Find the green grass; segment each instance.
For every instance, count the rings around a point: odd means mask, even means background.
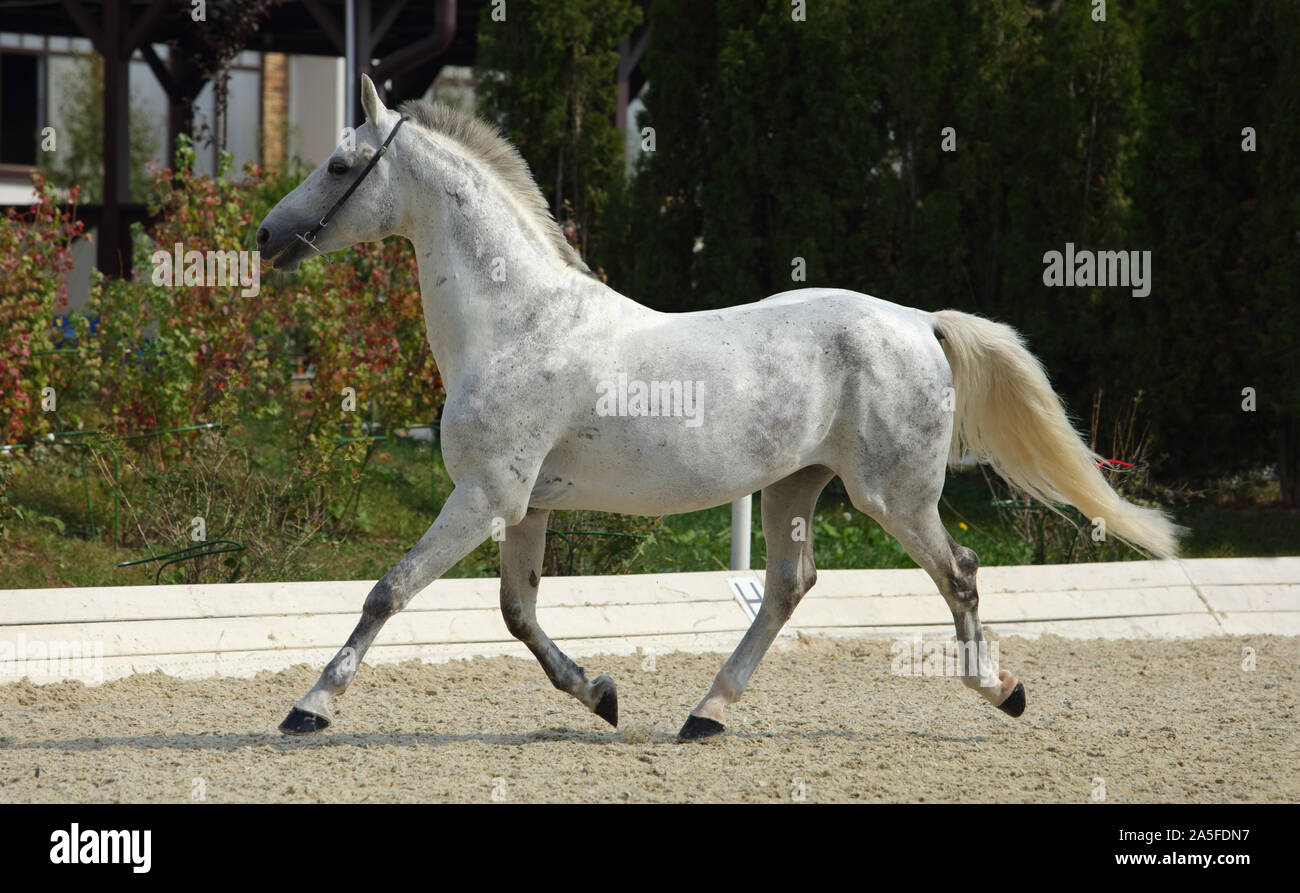
[[[119,562],[182,547],[189,543],[155,543],[113,548],[110,491],[92,470],[89,481],[98,533],[92,536],[78,457],[68,450],[63,459],[11,480],[9,498],[20,517],[9,517],[7,538],[0,542],[0,585],[6,588],[152,584],[156,565],[117,568]],[[403,440],[377,444],[366,472],[354,527],[340,542],[320,537],[300,552],[292,577],[301,580],[378,579],[421,537],[452,488],[435,447]],[[1183,550],[1187,557],[1266,556],[1300,554],[1298,514],[1252,496],[1234,500],[1203,498],[1175,515],[1177,521],[1191,529]],[[898,544],[872,520],[850,508],[837,479],[824,492],[816,510],[812,531],[818,568],[906,568],[916,566]],[[666,518],[628,567],[633,574],[727,569],[730,550],[730,507],[721,507]],[[978,552],[983,566],[1029,563],[1031,547],[1000,521],[983,476],[976,472],[949,475],[941,505],[943,521],[956,540]],[[495,543],[488,540],[447,574],[452,577],[491,577],[500,571]],[[280,458],[263,431],[254,431],[258,465],[267,471],[279,467]],[[766,552],[761,530],[761,498],[754,499],[752,566],[764,567]],[[130,536],[131,515],[123,506],[120,524]],[[240,538],[237,532],[209,531],[209,538]],[[1121,557],[1141,558],[1130,551]]]
[[[822,569],[869,568],[908,568],[916,566],[900,545],[873,520],[851,508],[837,479],[823,492],[814,515],[812,533],[816,566]],[[730,555],[730,506],[722,506],[700,512],[664,517],[661,531],[644,551],[637,570],[641,572],[693,571],[727,569]],[[977,475],[950,476],[941,506],[941,517],[955,539],[977,551],[984,565],[1026,563],[1031,552],[1027,544],[1018,542],[1000,526],[984,480]],[[761,496],[753,501],[751,563],[756,569],[765,566],[766,548],[761,528]]]

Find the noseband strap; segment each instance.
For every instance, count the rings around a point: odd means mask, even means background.
[[[314,244],[320,231],[324,229],[386,153],[401,126],[409,119],[401,117],[385,140],[363,169],[357,178],[318,222],[304,233],[295,234],[296,238],[304,242],[323,258],[326,256]]]

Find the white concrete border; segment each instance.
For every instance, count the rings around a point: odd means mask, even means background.
[[[90,684],[156,669],[180,677],[244,676],[306,663],[318,668],[334,654],[354,625],[371,582],[337,582],[0,590],[0,683],[27,677],[42,683],[73,678]],[[987,567],[980,570],[981,614],[986,629],[994,636],[1055,634],[1072,638],[1197,637],[1236,634],[1300,635],[1300,557],[1129,562],[1021,567]],[[683,574],[550,578],[541,587],[539,622],[574,658],[604,653],[730,652],[751,621],[727,580],[751,574],[761,583],[762,572],[721,571]],[[874,636],[951,635],[951,616],[925,573],[915,570],[824,571],[788,626],[787,635]],[[483,655],[532,656],[508,635],[499,613],[496,579],[439,580],[389,623],[365,662],[375,664],[415,658],[432,662]]]

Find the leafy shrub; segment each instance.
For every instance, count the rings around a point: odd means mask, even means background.
[[[543,568],[543,575],[593,575],[618,574],[628,572],[660,525],[660,519],[589,511],[562,511],[552,513],[548,527],[561,533],[548,533]]]
[[[180,456],[161,471],[149,471],[132,464],[126,475],[133,483],[124,494],[124,514],[129,518],[125,545],[159,555],[199,545],[192,537],[195,518],[202,518],[206,543],[230,539],[244,549],[185,560],[164,570],[163,578],[172,582],[231,582],[293,578],[299,553],[320,533],[330,534],[335,520],[330,511],[332,495],[347,487],[348,469],[330,464],[324,454],[309,451],[295,456],[292,466],[281,473],[259,461],[255,451],[239,431],[207,431],[187,443]]]
[[[293,185],[290,178],[247,163],[240,178],[231,177],[230,155],[222,154],[216,178],[192,173],[193,147],[182,137],[175,170],[156,171],[157,221],[149,233],[136,229],[134,281],[94,279],[90,310],[100,321],[87,371],[96,376],[106,427],[119,433],[188,426],[199,422],[287,416],[285,448],[300,448],[320,438],[352,437],[436,418],[444,394],[427,342],[414,255],[405,241],[395,239],[338,253],[330,264],[308,263],[296,278],[271,272],[252,296],[240,285],[179,285],[153,276],[155,251],[164,264],[175,250],[252,250],[255,225]],[[314,372],[312,384],[295,392],[292,375],[300,364]],[[348,386],[356,393],[356,411],[344,411],[341,392]]]
[[[433,422],[445,398],[442,383],[427,341],[416,261],[412,247],[403,240],[391,239],[384,242],[363,244],[341,254],[340,260],[311,273],[311,285],[292,291],[295,342],[300,345],[315,376],[310,388],[296,404],[291,425],[300,441],[309,436],[353,437],[374,431],[390,432],[408,425]],[[343,411],[344,388],[351,388],[355,396],[356,411]]]
[[[173,285],[155,274],[155,256],[165,264],[179,245],[182,252],[251,250],[256,208],[251,200],[267,176],[257,165],[245,165],[243,180],[231,178],[231,155],[222,153],[216,178],[192,173],[193,145],[182,136],[177,155],[177,171],[157,170],[154,185],[158,200],[150,209],[158,219],[148,235],[138,226],[134,232],[136,278],[129,281],[93,277],[89,311],[100,320],[87,370],[97,377],[99,398],[108,430],[124,433],[186,426],[213,419],[219,405],[233,410],[241,417],[267,416],[277,411],[288,389],[287,346],[284,334],[291,320],[288,303],[276,288],[263,283],[252,296],[239,284]]]
[[[1033,564],[1049,564],[1129,560],[1144,557],[1129,546],[1111,538],[1095,541],[1093,522],[1073,507],[1063,506],[1057,511],[1029,499],[986,474],[1001,521],[1012,529],[1029,546]],[[1121,497],[1135,504],[1159,508],[1186,497],[1186,493],[1176,493],[1155,484],[1151,474],[1153,462],[1150,456],[1153,438],[1148,428],[1138,422],[1142,391],[1138,392],[1110,423],[1111,437],[1099,447],[1102,395],[1100,391],[1095,394],[1090,426],[1089,446],[1109,459],[1100,467],[1107,481]]]
[[[0,325],[13,334],[0,348],[0,444],[52,430],[89,430],[84,440],[101,460],[110,446],[121,460],[116,473],[106,461],[91,464],[99,479],[84,486],[99,504],[104,489],[132,506],[122,545],[135,548],[187,545],[189,519],[203,511],[216,512],[211,537],[232,529],[251,544],[241,556],[199,561],[187,573],[211,576],[225,562],[239,578],[263,572],[298,548],[293,537],[305,532],[344,539],[359,521],[357,499],[370,443],[341,441],[436,419],[443,399],[441,382],[426,340],[416,265],[408,245],[397,239],[336,254],[331,264],[308,263],[297,276],[270,272],[257,285],[169,282],[161,273],[176,251],[253,251],[256,223],[294,186],[304,173],[300,162],[277,174],[250,163],[236,175],[229,154],[221,154],[216,177],[193,173],[194,146],[182,136],[173,169],[155,169],[150,227],[133,227],[134,278],[125,281],[92,274],[88,317],[71,320],[78,356],[55,356],[55,315],[61,304],[60,281],[71,265],[70,243],[82,230],[57,207],[54,192],[38,182],[41,200],[25,214],[0,219]],[[69,473],[67,463],[44,449],[26,472],[56,479]],[[41,387],[55,386],[62,419],[40,412]],[[202,423],[219,423],[220,433],[146,436]],[[242,422],[274,420],[259,427],[259,453],[239,429]],[[356,412],[343,412],[340,391],[348,386],[357,392]],[[295,387],[295,371],[303,366],[316,374],[307,388]],[[264,524],[261,534],[252,530],[254,516]]]
[[[82,232],[82,225],[58,205],[59,198],[38,174],[33,177],[38,200],[23,213],[11,208],[0,220],[0,331],[5,335],[0,347],[0,444],[29,439],[50,430],[50,417],[40,408],[43,388],[54,387],[56,402],[66,374],[50,351],[55,348],[53,321],[58,311],[67,303],[62,278],[72,267],[71,244]]]

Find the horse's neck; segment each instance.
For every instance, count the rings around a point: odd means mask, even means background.
[[[552,246],[524,221],[516,204],[508,200],[490,178],[467,177],[464,168],[434,169],[414,184],[407,234],[417,253],[425,321],[430,344],[449,392],[465,370],[478,367],[540,332],[561,336],[565,318],[580,318],[594,313],[631,314],[646,310],[591,278],[556,254]]]

